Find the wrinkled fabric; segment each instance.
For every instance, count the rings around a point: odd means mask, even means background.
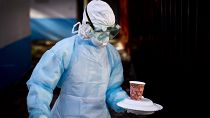
[[[123,82],[123,70],[119,54],[115,48],[110,44],[104,47],[99,47],[94,45],[90,40],[86,40],[79,35],[75,35],[75,36],[61,40],[54,46],[44,54],[35,68],[30,78],[27,82],[27,84],[29,91],[27,98],[27,102],[29,114],[29,118],[36,118],[41,115],[45,115],[49,118],[111,118],[107,107],[110,107],[117,112],[121,112],[125,110],[116,105],[116,103],[128,97],[127,93],[120,87]],[[51,110],[49,106],[51,102],[53,95],[53,91],[56,86],[61,87],[61,91],[59,96]]]
[[[113,11],[109,5],[105,2],[100,0],[93,0],[89,2],[87,6],[87,11],[91,21],[95,27],[99,29],[104,29],[102,28],[107,27],[114,26],[115,22],[115,16]],[[89,21],[88,20],[84,9],[83,16],[82,24],[87,24],[85,23]]]
[[[47,116],[43,115],[41,115],[37,118],[47,118]]]
[[[91,30],[91,28],[89,24],[82,24],[79,26],[78,33],[79,34],[85,38],[86,39],[93,37],[90,35],[94,32]]]

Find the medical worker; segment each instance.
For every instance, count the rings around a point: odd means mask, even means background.
[[[106,2],[99,0],[92,0],[86,7],[84,11],[82,23],[78,23],[73,27],[79,26],[78,33],[71,37],[63,39],[50,49],[44,53],[34,70],[30,78],[27,82],[27,86],[29,90],[27,98],[27,103],[29,114],[29,118],[111,118],[108,108],[109,107],[118,112],[126,111],[115,104],[128,97],[127,93],[120,87],[123,82],[123,70],[119,53],[108,41],[115,36],[119,32],[120,26],[115,23],[115,16],[110,6]],[[51,111],[50,106],[53,96],[53,91],[57,85],[61,89],[60,94]]]

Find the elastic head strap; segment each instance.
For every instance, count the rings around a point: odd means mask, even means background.
[[[88,22],[85,23],[88,24],[93,28],[91,29],[95,30],[95,28],[89,17],[88,13],[87,12],[87,6],[85,9],[86,15],[88,19]]]

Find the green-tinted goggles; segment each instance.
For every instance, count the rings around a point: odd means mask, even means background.
[[[102,33],[100,35],[100,37],[105,37],[109,36],[110,39],[112,39],[119,33],[120,27],[118,24],[113,27],[109,27],[105,30],[107,31],[99,30],[95,29],[94,31],[98,33]]]
[[[107,27],[106,31],[100,30],[98,30],[96,29],[91,21],[87,12],[87,6],[85,10],[86,11],[86,15],[88,19],[89,22],[86,22],[87,25],[88,23],[95,32],[100,32],[101,33],[99,37],[101,38],[109,36],[110,39],[112,39],[118,34],[120,29],[120,25],[116,24],[112,27]]]

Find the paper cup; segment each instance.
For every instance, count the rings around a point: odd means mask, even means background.
[[[130,85],[130,98],[133,100],[138,100],[136,101],[141,100],[143,94],[145,83],[146,82],[134,81],[129,81]]]

